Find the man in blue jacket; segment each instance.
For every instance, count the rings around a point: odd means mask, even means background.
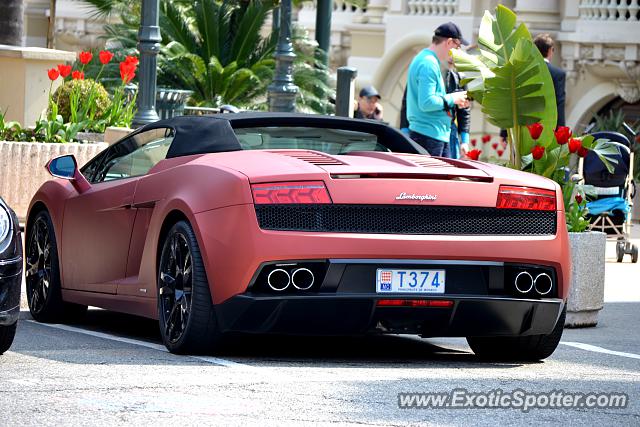
[[[410,134],[411,138],[426,149],[432,156],[450,157],[449,145],[452,119],[451,112],[455,105],[463,109],[469,106],[466,90],[447,94],[441,71],[441,64],[446,63],[450,50],[463,44],[468,45],[467,41],[463,38],[459,27],[453,23],[449,22],[441,25],[435,30],[431,45],[418,53],[409,66],[407,85],[407,94],[406,103]]]

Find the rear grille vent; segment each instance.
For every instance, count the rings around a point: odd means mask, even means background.
[[[407,154],[396,154],[396,156],[408,161],[409,161],[418,166],[425,167],[433,168],[442,167],[452,167],[449,163],[435,158],[423,155]]]
[[[296,151],[288,150],[284,151],[274,150],[269,150],[271,152],[305,161],[312,164],[317,165],[343,165],[346,164],[337,159],[319,152],[309,151]]]
[[[556,235],[556,212],[518,210],[474,207],[361,205],[333,205],[260,205],[255,207],[259,224],[262,229],[273,230],[356,233],[445,235]]]

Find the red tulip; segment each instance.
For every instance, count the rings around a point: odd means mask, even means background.
[[[478,149],[473,149],[475,150],[472,150],[467,153],[467,157],[472,160],[478,160],[480,155],[482,151]]]
[[[99,58],[100,62],[104,65],[108,64],[112,59],[114,55],[113,54],[113,53],[109,51],[104,50],[99,52]]]
[[[576,194],[575,199],[575,201],[579,204],[581,204],[583,200],[583,198],[580,194]]]
[[[554,133],[558,144],[563,145],[567,143],[572,134],[571,130],[569,127],[563,126],[559,126],[555,131]]]
[[[539,123],[534,123],[530,125],[527,125],[530,135],[532,139],[537,140],[540,136],[543,130],[543,128],[542,124],[538,122]]]
[[[498,150],[496,151],[498,156],[501,157],[502,157],[502,156],[504,152],[504,150]]]
[[[72,69],[72,66],[70,65],[60,64],[56,66],[59,72],[61,77],[64,78],[68,77],[71,73]]]
[[[496,150],[499,144],[497,143],[493,143],[492,146],[493,149]]]
[[[129,62],[125,61],[121,62],[119,67],[120,71],[121,80],[126,84],[130,82],[135,76],[136,67],[133,62]]]
[[[535,160],[540,160],[543,156],[546,148],[540,145],[535,145],[531,150],[532,155]]]
[[[79,53],[79,59],[81,63],[85,65],[89,63],[92,59],[93,58],[93,54],[89,51],[83,51]]]
[[[579,157],[586,157],[589,151],[590,150],[585,147],[581,146],[578,150],[577,153]]]
[[[477,139],[473,138],[475,139],[471,139],[470,142],[470,144],[475,147],[477,143]]]
[[[59,77],[60,73],[58,69],[54,68],[52,68],[47,71],[49,79],[52,81],[54,81]]]
[[[491,140],[491,136],[489,135],[484,135],[482,138],[482,142],[485,143],[489,142]]]
[[[72,78],[75,80],[84,80],[84,72],[76,70],[72,72]]]
[[[136,68],[139,63],[139,61],[137,57],[133,56],[126,56],[124,63],[125,62],[129,64],[133,64]]]
[[[582,147],[582,143],[580,139],[575,138],[571,138],[568,143],[568,148],[571,153],[574,153],[578,151],[578,149]]]

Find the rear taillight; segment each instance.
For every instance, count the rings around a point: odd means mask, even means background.
[[[556,210],[556,195],[555,191],[527,187],[507,186],[500,186],[496,206],[497,208],[508,209],[533,210],[552,211]]]
[[[302,182],[284,182],[261,184],[254,184],[251,186],[255,204],[328,204],[332,203],[331,199],[323,181],[304,181]]]

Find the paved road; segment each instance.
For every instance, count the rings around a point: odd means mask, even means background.
[[[232,342],[224,354],[213,357],[174,356],[162,350],[155,322],[100,310],[91,310],[82,324],[57,326],[34,323],[24,311],[14,347],[0,358],[0,425],[108,425],[117,424],[162,425],[179,424],[270,425],[397,425],[462,424],[485,425],[543,424],[590,425],[640,425],[640,281],[640,264],[615,264],[609,244],[607,265],[606,304],[596,328],[566,330],[560,348],[543,363],[523,364],[485,363],[478,361],[462,339],[436,339],[422,340],[407,336],[354,339],[332,338],[254,338]],[[517,409],[399,409],[398,394],[405,392],[449,392],[457,387],[476,392],[524,390],[537,393],[558,390],[574,393],[621,392],[630,395],[627,409],[533,409],[526,413]]]

